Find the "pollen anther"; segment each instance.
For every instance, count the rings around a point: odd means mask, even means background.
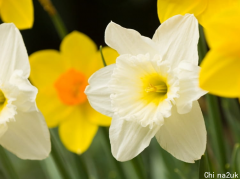
[[[149,85],[145,90],[147,93],[152,92],[164,93],[165,95],[167,92],[167,88],[166,84],[164,84],[153,86],[150,82]]]

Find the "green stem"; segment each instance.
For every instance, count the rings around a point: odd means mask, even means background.
[[[220,172],[224,172],[226,171],[225,166],[227,162],[226,155],[226,151],[224,143],[223,131],[221,123],[221,119],[220,110],[218,104],[217,97],[209,94],[207,96],[207,103],[209,115],[210,119],[209,120],[210,126],[212,126],[213,138],[214,139],[213,142],[215,143],[217,147],[215,148],[216,152],[217,159],[219,160],[219,169],[222,171]],[[199,51],[200,61],[204,58],[207,52],[207,46],[206,41],[204,35],[203,28],[200,26],[199,25],[200,38],[198,46]]]
[[[51,18],[54,25],[57,31],[60,38],[62,39],[68,34],[67,29],[63,22],[61,18],[51,1],[52,0],[39,0],[40,3]]]
[[[72,178],[72,177],[68,171],[66,167],[62,157],[61,156],[61,152],[57,149],[59,149],[59,146],[58,145],[55,137],[52,133],[52,131],[50,131],[51,137],[52,147],[51,154],[58,169],[63,179],[68,179]]]
[[[235,143],[234,149],[232,155],[231,161],[231,165],[232,173],[236,172],[236,173],[240,172],[237,170],[239,169],[238,164],[237,160],[238,162],[238,154],[240,150],[240,145],[238,142],[236,145]]]
[[[199,31],[200,37],[198,45],[199,57],[199,62],[202,62],[203,59],[207,53],[208,50],[207,45],[204,34],[203,28],[200,24],[199,26]]]
[[[4,174],[8,177],[6,178],[13,179],[19,179],[18,175],[15,170],[10,159],[7,154],[4,148],[0,146],[0,154],[3,170]]]
[[[121,179],[125,179],[127,178],[125,174],[122,166],[121,163],[116,160],[112,157],[110,157],[114,160],[112,160],[114,163],[117,170],[119,174]],[[108,153],[111,153],[111,148],[109,139],[109,135],[108,128],[104,127],[101,127],[102,132],[106,142],[109,150],[108,149]]]
[[[140,156],[136,156],[138,157],[133,158],[131,161],[134,168],[139,179],[145,179],[146,178],[144,172],[144,170],[142,166],[142,162],[140,158]]]
[[[100,49],[99,47],[101,55],[103,64],[105,68],[107,65],[105,59],[103,55],[102,48],[102,46],[100,46]]]
[[[203,179],[205,178],[204,175],[205,172],[211,172],[209,173],[213,172],[210,170],[209,161],[207,151],[207,149],[204,155],[203,155],[200,161],[199,172],[199,179]]]
[[[180,178],[181,179],[186,179],[182,173],[179,169],[175,169],[174,171]]]
[[[224,143],[223,128],[222,128],[220,111],[217,99],[218,98],[214,96],[209,94],[207,96],[207,103],[210,120],[209,123],[211,123],[213,134],[214,141],[217,147],[215,148],[217,149],[216,154],[217,158],[219,161],[219,168],[221,171],[222,172],[226,172],[225,166],[227,162],[226,157],[226,151]]]
[[[57,31],[60,38],[63,39],[68,33],[66,28],[59,14],[57,13],[54,15],[50,16]]]
[[[78,173],[81,178],[82,179],[86,179],[90,178],[87,170],[87,167],[81,155],[73,154],[75,155],[74,159],[75,158],[76,163],[78,167],[77,169]]]

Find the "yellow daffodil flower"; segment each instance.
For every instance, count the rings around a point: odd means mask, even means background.
[[[197,19],[192,15],[188,14],[184,16],[178,15],[171,18],[164,22],[156,31],[152,39],[142,36],[137,32],[131,29],[126,29],[112,22],[107,27],[105,33],[105,40],[108,45],[118,51],[120,55],[117,59],[116,63],[103,68],[99,70],[90,77],[88,86],[85,91],[92,107],[103,114],[112,117],[112,122],[109,131],[112,153],[115,158],[120,161],[124,161],[132,159],[145,149],[149,144],[152,138],[155,136],[159,144],[176,158],[186,162],[193,163],[203,155],[206,147],[206,131],[201,110],[197,101],[206,92],[200,89],[198,85],[198,78],[199,72],[197,47],[199,36]]]
[[[38,160],[46,158],[49,154],[51,149],[50,137],[48,129],[44,118],[37,108],[35,100],[38,91],[35,87],[31,85],[28,79],[30,71],[28,56],[22,37],[18,29],[12,24],[2,24],[0,27],[0,145],[7,149],[19,157],[19,158],[26,159]]]
[[[240,35],[240,25],[236,22],[240,22],[240,8],[227,10],[213,17],[206,25],[208,29],[208,38],[212,43],[211,49],[205,58],[201,65],[202,69],[200,73],[200,86],[211,93],[221,96],[228,97],[234,97],[232,98],[240,97],[240,77],[239,73],[240,67],[240,41],[239,43]]]
[[[32,0],[0,0],[0,16],[3,22],[11,22],[15,24],[19,30],[32,28],[34,19],[34,11],[33,4]]]
[[[158,0],[158,15],[161,23],[165,21],[169,18],[175,15],[179,14],[183,15],[187,13],[189,13],[194,14],[197,19],[198,19],[199,23],[205,27],[205,23],[210,19],[211,19],[212,15],[216,14],[230,7],[233,7],[239,5],[239,0]]]
[[[104,126],[109,126],[111,122],[111,118],[103,115],[91,108],[84,93],[85,88],[88,84],[88,78],[97,70],[104,66],[103,65],[100,52],[97,51],[97,47],[93,41],[87,36],[80,32],[74,31],[65,37],[62,42],[60,48],[60,52],[56,50],[44,50],[33,53],[30,57],[30,63],[32,70],[30,77],[30,79],[35,86],[39,89],[39,93],[37,97],[37,105],[45,116],[48,127],[52,128],[53,127],[59,126],[59,133],[62,141],[66,148],[73,152],[80,154],[87,150],[91,143],[97,131],[99,125]],[[103,47],[103,53],[107,64],[113,64],[118,55],[116,51],[108,47]],[[103,105],[106,101],[102,101]]]

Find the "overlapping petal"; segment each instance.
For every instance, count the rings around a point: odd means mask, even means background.
[[[50,138],[49,132],[43,117],[41,113],[36,111],[27,113],[25,112],[17,111],[17,115],[15,117],[15,121],[7,122],[8,128],[7,130],[1,138],[0,143],[3,147],[7,149],[19,157],[23,159],[27,159],[38,160],[46,158],[49,154],[51,149]]]
[[[109,134],[110,136],[111,147],[112,153],[115,158],[120,161],[126,161],[131,159],[138,155],[141,152],[149,145],[151,140],[154,136],[160,127],[161,126],[155,126],[151,129],[147,126],[148,127],[144,127],[136,122],[128,121],[121,119],[116,115],[114,115],[112,121],[110,128]]]
[[[92,108],[88,102],[86,102],[86,110],[85,108],[88,118],[87,120],[93,124],[100,126],[110,126],[111,122],[111,117],[105,115],[98,112],[94,109]]]
[[[171,17],[179,14],[184,15],[188,13],[194,14],[197,19],[198,19],[199,23],[205,27],[209,20],[215,15],[227,9],[239,6],[240,5],[238,0],[192,0],[158,0],[158,15],[161,23],[162,23]]]
[[[178,113],[180,114],[184,114],[190,112],[192,108],[192,103],[197,100],[202,96],[206,94],[207,92],[201,89],[199,85],[199,77],[200,67],[192,64],[188,62],[183,61],[179,64],[178,68],[179,88],[179,93],[178,91],[179,97],[175,99]]]
[[[131,29],[127,29],[122,27],[114,22],[110,22],[107,27],[105,31],[105,41],[107,45],[116,50],[120,55],[125,54],[129,54],[133,55],[144,54],[148,53],[154,55],[158,53],[154,43],[150,38],[142,36],[136,31]]]
[[[0,10],[0,14],[3,21],[8,23],[12,22],[20,29],[25,29],[32,28],[34,20],[34,13],[33,4],[32,0],[24,0],[18,1],[20,0],[3,0],[1,3]]]
[[[23,70],[23,75],[22,73],[23,78],[28,78],[30,73],[30,68],[28,60],[28,55],[21,35],[19,31],[14,25],[15,24],[2,24],[4,25],[0,25],[0,32],[1,30],[0,37],[0,47],[1,51],[0,56],[0,77],[2,82],[9,81],[10,78],[12,74],[15,70]]]
[[[164,125],[159,130],[156,135],[157,140],[163,149],[164,149],[170,153],[175,157],[180,160],[190,163],[194,163],[195,160],[199,160],[204,153],[206,148],[206,131],[204,121],[201,110],[197,101],[196,100],[193,104],[192,110],[188,113],[179,115],[175,107],[172,110],[172,114],[169,118],[165,119]]]
[[[240,78],[239,74],[240,64],[240,56],[235,54],[225,54],[215,48],[208,53],[203,62],[201,65],[202,68],[200,72],[200,87],[208,91],[213,94],[221,96],[232,97],[239,97],[240,95]]]
[[[177,67],[182,60],[186,61],[196,65],[198,64],[198,57],[197,46],[199,37],[198,24],[197,20],[196,19],[193,15],[188,14],[184,16],[181,15],[177,15],[171,18],[167,21],[161,24],[161,25],[156,31],[153,37],[153,41],[157,44],[157,48],[163,59],[167,61],[172,64],[171,65],[173,69]]]
[[[95,73],[89,78],[89,86],[86,87],[85,92],[92,107],[97,111],[105,115],[112,117],[113,115],[113,110],[111,105],[111,101],[110,97],[111,93],[109,88],[108,87],[110,79],[114,69],[117,66],[114,64],[112,65],[110,65],[99,70]]]
[[[158,0],[158,15],[161,23],[162,23],[171,17],[179,14],[184,15],[188,13],[194,14],[197,18],[201,15],[206,8],[208,4],[208,0]]]
[[[208,44],[211,48],[218,48],[221,52],[234,52],[237,54],[240,48],[239,46],[239,42],[237,37],[239,37],[240,26],[236,23],[240,20],[240,4],[239,6],[233,7],[216,14],[208,21],[207,21],[205,26],[206,30],[205,31],[206,37]]]

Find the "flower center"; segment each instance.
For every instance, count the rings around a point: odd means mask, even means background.
[[[150,82],[149,85],[145,90],[147,93],[152,92],[156,92],[160,93],[164,95],[167,93],[167,87],[165,83],[159,85],[153,86]]]
[[[147,75],[142,78],[141,78],[143,86],[143,97],[144,101],[147,101],[147,103],[152,102],[156,104],[157,105],[167,97],[168,87],[167,82],[166,84],[166,79],[159,75],[160,74],[155,73],[153,74]]]
[[[0,90],[0,110],[1,112],[4,107],[6,103],[5,104],[6,100],[6,97],[5,97],[3,92]]]
[[[72,68],[60,76],[56,82],[55,83],[55,87],[58,93],[58,95],[61,100],[64,104],[71,105],[77,105],[83,103],[87,100],[87,98],[84,92],[85,89],[88,84],[86,76],[82,73]]]

